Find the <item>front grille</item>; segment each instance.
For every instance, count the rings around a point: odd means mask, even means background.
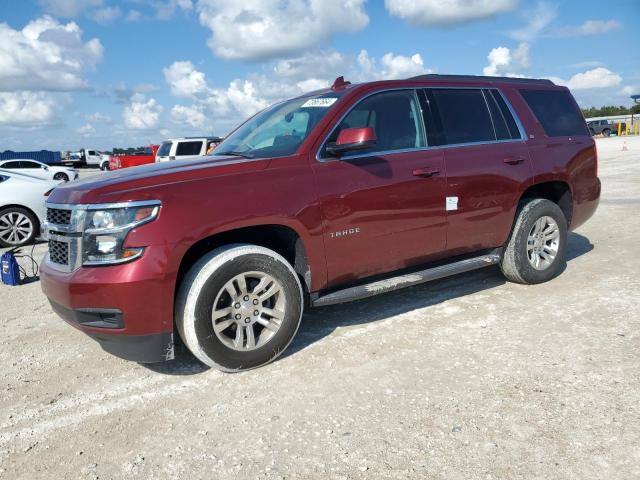
[[[49,257],[51,262],[62,265],[69,265],[69,244],[65,242],[61,242],[56,240],[49,240],[48,244],[49,248]]]
[[[69,225],[71,220],[71,210],[60,209],[52,208],[47,208],[47,222],[52,224],[61,225]]]

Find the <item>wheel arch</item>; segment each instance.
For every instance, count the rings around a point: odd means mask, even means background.
[[[290,226],[279,224],[262,224],[253,226],[241,227],[215,233],[199,240],[190,246],[183,255],[179,265],[176,281],[176,292],[189,269],[204,255],[212,250],[221,246],[236,243],[243,243],[261,246],[277,252],[287,260],[298,275],[307,294],[311,291],[311,269],[306,247],[300,234]]]
[[[530,185],[521,195],[519,203],[529,199],[542,198],[549,200],[557,204],[560,208],[565,216],[568,225],[570,225],[573,214],[573,204],[571,187],[568,183],[562,180],[551,180]]]

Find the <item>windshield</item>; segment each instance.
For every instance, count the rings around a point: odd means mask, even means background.
[[[172,143],[170,142],[163,142],[161,146],[157,152],[157,156],[168,156],[169,154]]]
[[[228,155],[234,155],[255,158],[286,156],[294,153],[318,123],[336,102],[343,93],[332,92],[325,94],[294,99],[274,105],[257,114],[234,132],[218,146],[212,154],[213,156]]]

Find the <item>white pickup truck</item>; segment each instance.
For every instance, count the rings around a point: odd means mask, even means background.
[[[107,154],[100,153],[99,151],[90,149],[85,149],[85,164],[88,166],[96,166],[103,170],[107,170],[111,156]]]

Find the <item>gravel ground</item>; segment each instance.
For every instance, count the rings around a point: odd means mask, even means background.
[[[101,351],[97,344],[53,315],[37,283],[18,287],[0,286],[0,383],[0,479],[133,478],[280,478],[623,479],[640,478],[640,296],[638,252],[640,193],[640,138],[627,139],[629,151],[621,151],[623,139],[598,139],[603,196],[597,216],[569,237],[569,261],[566,271],[554,281],[534,287],[505,283],[496,267],[346,305],[325,308],[306,313],[299,335],[285,356],[273,364],[250,372],[230,375],[207,369],[187,357],[152,368],[120,360]]]

